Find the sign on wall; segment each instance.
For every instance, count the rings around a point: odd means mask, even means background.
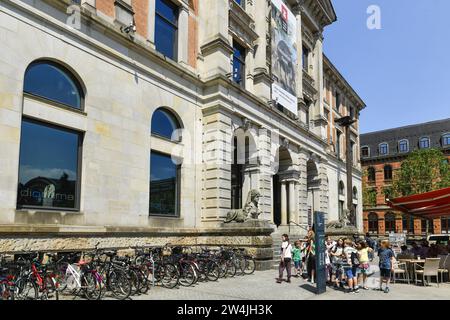
[[[282,0],[272,0],[272,17],[271,15],[272,39],[271,47],[272,55],[272,77],[274,81],[272,85],[272,99],[282,106],[297,115],[296,79],[297,55],[297,46],[296,42],[297,34],[297,24],[295,16],[293,14]]]

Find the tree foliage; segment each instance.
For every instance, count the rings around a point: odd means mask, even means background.
[[[367,185],[367,181],[368,173],[366,168],[363,172],[362,184],[363,194],[363,205],[369,207],[375,207],[376,205],[376,200],[377,194],[376,189],[372,188],[371,187]]]
[[[401,169],[397,171],[393,178],[393,194],[396,196],[406,196],[428,192],[448,187],[450,186],[450,167],[446,158],[440,150],[436,149],[422,149],[412,152],[402,164]]]

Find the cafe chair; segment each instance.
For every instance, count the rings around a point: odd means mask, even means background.
[[[439,267],[441,259],[439,258],[427,258],[423,267],[419,265],[416,262],[415,267],[415,282],[417,286],[418,275],[421,275],[423,284],[425,287],[425,277],[429,278],[428,279],[428,282],[431,282],[431,277],[436,277],[437,286],[439,287]]]
[[[438,272],[441,276],[441,282],[444,283],[444,276],[446,273],[448,277],[449,273],[450,265],[450,255],[440,255],[439,258],[440,258],[440,262]]]
[[[410,284],[410,279],[408,270],[407,265],[405,262],[399,262],[395,261],[393,265],[394,266],[393,275],[393,283],[394,283],[399,280],[406,281]],[[402,279],[397,278],[397,275],[402,275]]]

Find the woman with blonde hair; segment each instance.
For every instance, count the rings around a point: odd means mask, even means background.
[[[383,291],[382,287],[383,283],[387,283],[383,293],[389,293],[390,289],[389,288],[390,281],[393,270],[395,255],[388,240],[384,240],[381,242],[381,246],[378,252],[379,259],[380,275],[380,286],[379,291]]]

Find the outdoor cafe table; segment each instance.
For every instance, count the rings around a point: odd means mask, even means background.
[[[424,265],[426,261],[425,259],[398,259],[399,262],[405,262],[407,265],[408,272],[411,280],[415,281],[416,273],[416,264],[419,264]]]

